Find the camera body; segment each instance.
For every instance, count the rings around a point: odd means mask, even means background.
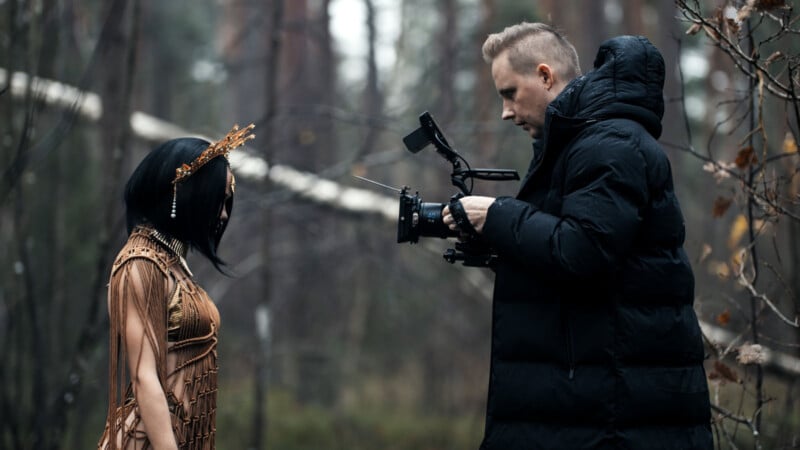
[[[444,239],[458,236],[461,240],[455,243],[455,248],[446,249],[443,256],[446,261],[453,263],[460,261],[466,266],[479,267],[492,267],[497,257],[493,251],[478,235],[463,233],[452,230],[443,223],[442,211],[446,204],[429,202],[423,202],[419,194],[409,195],[407,186],[400,191],[397,243],[408,242],[412,244],[417,243],[420,237],[434,237]],[[450,201],[456,200],[463,195],[457,194]]]
[[[466,160],[451,147],[430,114],[426,111],[419,118],[421,126],[402,140],[409,151],[415,154],[430,144],[434,145],[437,152],[452,164],[451,183],[461,191],[450,198],[450,203],[423,202],[418,192],[413,195],[409,194],[409,187],[400,189],[397,242],[417,243],[420,237],[433,237],[443,239],[458,237],[455,248],[447,249],[443,255],[444,259],[451,263],[460,261],[466,266],[491,267],[496,259],[496,255],[480,236],[474,233],[452,230],[443,223],[442,212],[445,206],[454,202],[466,195],[471,195],[473,179],[479,179],[495,181],[519,180],[518,174],[515,170],[497,169],[471,169]],[[466,169],[461,168],[461,162],[465,163]]]

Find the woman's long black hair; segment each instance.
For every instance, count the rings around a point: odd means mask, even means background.
[[[226,201],[226,183],[229,164],[224,157],[216,157],[178,184],[176,218],[170,218],[173,195],[173,181],[176,168],[197,158],[210,145],[207,141],[196,138],[179,138],[165,142],[154,149],[146,156],[135,170],[126,184],[125,197],[128,234],[138,225],[149,224],[162,233],[186,243],[209,259],[216,269],[225,274],[222,267],[226,265],[217,255],[217,249],[227,223],[219,220],[222,208],[226,208],[229,218],[232,207],[232,198]]]

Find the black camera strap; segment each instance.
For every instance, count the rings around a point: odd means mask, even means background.
[[[457,226],[460,230],[473,236],[478,236],[477,232],[471,223],[464,208],[459,198],[453,198],[448,205],[449,210]]]

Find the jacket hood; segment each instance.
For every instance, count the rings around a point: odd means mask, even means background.
[[[665,74],[664,61],[659,51],[647,38],[640,36],[619,36],[604,42],[598,51],[592,71],[571,81],[553,102],[548,107],[548,116],[555,115],[570,119],[599,120],[615,118],[625,118],[641,123],[657,140],[662,130],[661,121],[664,111],[663,89]]]

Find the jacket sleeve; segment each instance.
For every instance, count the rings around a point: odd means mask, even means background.
[[[640,211],[648,201],[645,160],[637,149],[636,138],[611,126],[599,125],[589,137],[574,141],[567,153],[563,175],[555,172],[552,179],[563,180],[563,196],[560,213],[549,214],[522,200],[506,197],[499,197],[489,209],[484,234],[503,259],[509,258],[526,267],[551,276],[571,278],[585,278],[607,273],[630,248],[641,222]]]

